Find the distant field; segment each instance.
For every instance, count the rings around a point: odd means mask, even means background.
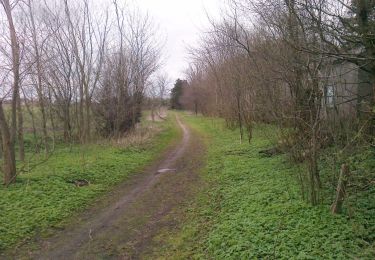
[[[275,130],[269,126],[257,126],[251,144],[239,144],[238,133],[225,129],[221,120],[199,117],[185,116],[185,120],[195,129],[207,137],[208,147],[207,165],[202,173],[207,184],[194,204],[180,215],[184,222],[182,229],[176,233],[164,233],[158,238],[167,245],[154,254],[154,258],[160,255],[173,259],[371,259],[375,258],[375,186],[357,194],[349,190],[349,199],[345,204],[345,214],[333,216],[328,209],[333,198],[332,187],[323,191],[327,193],[327,199],[321,206],[313,207],[304,202],[301,198],[296,176],[304,167],[290,165],[283,154],[269,158],[262,157],[258,152],[273,145],[269,140]],[[367,151],[352,160],[353,174],[375,174],[375,155],[373,151]],[[331,168],[322,168],[322,175],[329,172]]]
[[[141,127],[155,129],[155,134],[145,133],[146,137],[130,136],[118,144],[106,142],[82,146],[78,145],[67,145],[59,144],[52,156],[46,162],[43,155],[32,155],[32,148],[28,146],[27,158],[32,158],[30,165],[19,165],[23,170],[22,174],[17,178],[17,183],[7,188],[0,186],[0,251],[12,247],[21,242],[38,234],[43,235],[49,228],[58,227],[69,221],[69,217],[80,211],[84,210],[96,198],[116,185],[122,182],[154,160],[179,134],[173,118],[169,118],[166,122],[159,123],[143,122]],[[86,180],[90,182],[90,186],[77,187],[73,184],[74,180]],[[138,133],[147,131],[138,130]],[[31,139],[28,145],[32,145]]]

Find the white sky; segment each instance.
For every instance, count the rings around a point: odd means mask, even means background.
[[[132,0],[140,9],[149,13],[149,14],[160,27],[160,31],[166,35],[167,41],[164,51],[166,55],[165,70],[173,82],[178,78],[184,78],[184,70],[187,66],[187,52],[186,47],[196,44],[199,39],[200,32],[209,25],[206,13],[215,18],[220,12],[220,7],[222,3],[222,0]]]

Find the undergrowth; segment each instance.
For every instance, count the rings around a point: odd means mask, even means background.
[[[181,230],[170,236],[164,249],[156,253],[170,259],[375,259],[374,241],[375,225],[375,204],[374,187],[354,196],[349,195],[345,208],[345,213],[341,215],[332,215],[329,209],[331,197],[315,208],[304,202],[301,198],[297,177],[300,171],[305,171],[302,165],[291,165],[284,154],[268,158],[260,156],[259,151],[273,145],[269,138],[275,130],[270,126],[256,126],[251,144],[240,144],[237,132],[226,129],[220,120],[200,117],[185,116],[185,121],[208,139],[208,154],[207,165],[201,174],[208,184],[195,202],[186,212],[187,218]],[[366,151],[355,167],[369,174],[374,174],[374,155],[372,151]],[[328,174],[328,169],[322,169],[322,174]]]
[[[60,145],[49,159],[44,161],[43,156],[33,157],[30,164],[23,168],[23,173],[18,176],[15,184],[8,187],[0,186],[0,251],[11,248],[24,241],[46,231],[50,228],[57,228],[67,222],[72,215],[88,207],[96,198],[139,171],[154,160],[176,137],[178,133],[174,120],[170,119],[166,122],[155,123],[157,127],[161,129],[156,135],[146,140],[143,135],[141,138],[142,142],[126,142],[126,145],[114,145],[110,142],[98,144],[84,145]],[[91,184],[83,187],[77,187],[73,184],[75,180],[86,180]],[[131,138],[139,140],[133,134]]]

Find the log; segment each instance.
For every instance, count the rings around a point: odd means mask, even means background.
[[[265,157],[270,157],[281,154],[282,152],[279,148],[275,147],[271,148],[264,150],[259,151],[259,154],[263,155]]]

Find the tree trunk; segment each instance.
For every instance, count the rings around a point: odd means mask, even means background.
[[[84,95],[84,88],[83,83],[80,84],[79,93],[80,97],[79,106],[79,122],[78,127],[79,133],[79,137],[81,141],[81,143],[84,143],[85,141],[85,128],[84,109],[84,104],[85,100]]]
[[[25,98],[25,106],[31,119],[33,135],[34,136],[34,140],[35,144],[39,143],[38,142],[37,133],[35,122],[34,116],[33,112]],[[36,145],[36,150],[37,153],[39,153],[39,145]],[[24,96],[26,96],[25,94],[24,92]]]
[[[4,158],[3,157],[3,147],[2,140],[1,135],[2,137],[1,128],[0,126],[0,159]]]
[[[0,104],[0,126],[2,138],[3,158],[4,185],[5,184],[7,186],[12,183],[16,182],[16,168],[15,155],[14,144],[10,133],[8,124],[5,117],[3,107],[1,103]]]
[[[9,28],[10,40],[11,44],[12,62],[13,84],[12,94],[11,115],[11,129],[9,129],[8,122],[7,124],[2,105],[0,103],[0,125],[2,134],[4,157],[3,163],[4,169],[4,182],[6,186],[16,181],[16,174],[15,153],[14,148],[17,132],[17,107],[19,96],[20,68],[20,49],[15,27],[14,24],[12,14],[12,8],[10,4],[9,0],[2,0],[2,4],[7,18]]]
[[[90,113],[91,101],[89,93],[88,85],[87,87],[86,85],[85,90],[85,97],[86,95],[85,104],[85,112],[86,116],[85,125],[85,142],[90,141],[91,137],[91,125],[90,127],[91,121],[91,117]]]
[[[52,133],[52,149],[51,147],[52,151],[53,151],[55,147],[56,133],[56,127],[53,115],[53,111],[51,107],[49,109],[49,114],[51,123]]]
[[[345,164],[344,163],[341,167],[341,169],[338,184],[336,191],[336,198],[334,202],[331,207],[331,212],[334,214],[338,214],[342,212],[342,206],[345,198],[347,181],[350,171],[349,166]]]
[[[154,103],[152,102],[154,102],[152,99],[151,104],[151,118],[153,123],[155,120],[155,111],[154,113],[155,108],[154,107]]]
[[[71,128],[70,121],[69,108],[64,111],[65,112],[64,121],[64,141],[66,142],[70,142],[71,140]]]
[[[236,98],[237,100],[237,110],[238,120],[240,131],[240,141],[242,144],[243,138],[243,128],[241,112],[240,98],[238,94]]]
[[[42,101],[43,99],[42,95],[40,98],[39,96],[39,102],[42,118],[42,123],[43,141],[46,155],[49,151],[48,139],[47,124],[47,118],[45,110],[44,101]]]
[[[14,146],[17,132],[17,100],[19,97],[19,88],[20,74],[19,70],[20,64],[20,55],[19,44],[14,24],[12,14],[12,8],[10,4],[9,0],[3,0],[2,2],[7,19],[9,27],[10,38],[11,42],[12,60],[13,84],[12,99],[12,103],[11,107],[12,107],[11,115],[12,123],[10,133],[11,142]]]

